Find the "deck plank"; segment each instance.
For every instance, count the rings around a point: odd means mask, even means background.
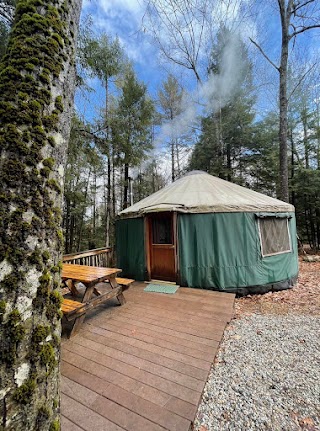
[[[205,383],[224,331],[226,325],[233,316],[234,295],[224,293],[184,288],[179,288],[177,294],[171,295],[144,292],[144,284],[135,283],[126,293],[127,304],[121,307],[102,307],[93,311],[88,317],[79,334],[71,340],[64,340],[62,345],[61,384],[61,410],[62,414],[61,427],[62,431],[98,430],[119,431],[190,431]]]
[[[178,384],[197,391],[202,391],[203,387],[203,382],[199,380],[187,375],[154,363],[123,352],[105,345],[95,340],[92,340],[85,337],[78,337],[74,342],[95,352],[100,353],[120,363],[119,370],[121,373],[121,367],[126,367],[131,366],[163,378]]]
[[[209,344],[200,342],[204,339],[199,338],[192,341],[181,337],[179,331],[171,331],[171,334],[163,331],[159,328],[156,330],[153,328],[157,325],[144,325],[134,322],[133,326],[132,321],[128,321],[115,317],[109,319],[102,315],[93,320],[94,323],[106,328],[111,328],[111,330],[123,333],[125,332],[131,334],[131,336],[139,336],[150,339],[157,339],[167,343],[174,348],[184,348],[185,353],[189,350],[201,358],[205,358],[213,352],[215,347],[217,346],[222,335],[222,331],[219,340],[218,339]]]
[[[165,343],[161,343],[157,344],[158,339],[153,342],[149,342],[134,334],[134,336],[129,332],[128,336],[119,332],[110,331],[110,327],[104,327],[96,326],[91,323],[86,325],[86,329],[91,332],[100,334],[113,341],[118,341],[130,346],[133,346],[156,354],[171,359],[187,364],[200,369],[208,373],[212,362],[207,359],[203,360],[200,358],[192,356],[191,352],[187,351],[187,353],[181,351],[175,346],[170,345],[165,347]]]
[[[64,363],[62,369],[63,375],[69,379],[107,398],[112,401],[121,405],[145,418],[162,426],[171,431],[176,431],[190,428],[190,420],[184,418],[162,407],[156,405],[148,400],[145,400],[140,397],[113,384],[107,384],[103,379],[93,376],[86,372],[68,364]]]
[[[168,318],[160,319],[158,313],[155,313],[152,318],[145,315],[141,315],[140,311],[136,312],[129,306],[123,313],[123,311],[118,314],[118,318],[136,322],[139,322],[140,326],[150,325],[153,329],[155,324],[157,329],[159,332],[165,331],[165,333],[172,334],[172,328],[174,328],[175,332],[179,332],[181,338],[192,340],[199,342],[199,334],[201,334],[201,338],[212,340],[216,340],[217,336],[214,334],[220,331],[224,331],[225,326],[225,322],[219,322],[214,325],[202,325],[201,330],[198,326],[193,328],[190,322],[183,324],[182,323]],[[209,341],[204,343],[210,345]]]
[[[84,406],[88,407],[98,414],[117,425],[128,431],[140,431],[144,429],[152,431],[165,431],[165,428],[159,425],[120,405],[86,387],[79,384],[63,376],[61,382],[61,393],[80,403]]]
[[[72,422],[64,416],[62,414],[61,419],[61,428],[65,431],[83,431],[83,428],[80,427]]]
[[[105,336],[106,331],[102,332],[97,332],[89,330],[82,331],[81,335],[93,341],[97,341],[106,346],[108,346],[117,350],[154,363],[190,376],[200,380],[206,379],[207,375],[207,372],[191,365],[186,364],[183,360],[185,358],[181,358],[180,361],[172,359],[162,355],[161,349],[157,354],[142,348],[136,347],[125,342],[120,342]]]

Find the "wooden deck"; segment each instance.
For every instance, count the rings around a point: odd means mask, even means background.
[[[180,288],[176,294],[171,295],[143,292],[145,285],[136,283],[125,294],[127,302],[124,306],[118,307],[113,304],[100,307],[89,315],[79,334],[69,340],[63,340],[61,374],[62,372],[61,394],[62,431],[94,430],[99,431],[188,431],[192,429],[192,425],[206,380],[226,325],[233,316],[234,295],[225,293],[185,288]]]

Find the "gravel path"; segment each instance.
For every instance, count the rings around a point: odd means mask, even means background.
[[[251,316],[232,321],[225,333],[220,350],[206,385],[193,430],[200,431],[261,431],[266,430],[277,431],[320,430],[320,319],[311,316],[288,315],[284,316],[255,314]]]

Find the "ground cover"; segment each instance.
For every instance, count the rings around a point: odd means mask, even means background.
[[[298,282],[293,289],[261,295],[253,295],[236,299],[234,318],[227,328],[207,381],[194,425],[194,431],[270,431],[320,431],[320,262],[306,262],[300,257],[300,272]]]

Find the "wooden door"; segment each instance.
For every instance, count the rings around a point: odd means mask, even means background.
[[[150,266],[150,274],[152,279],[156,279],[168,281],[176,281],[176,254],[175,237],[174,218],[173,213],[157,213],[148,217],[149,231],[149,244]]]

